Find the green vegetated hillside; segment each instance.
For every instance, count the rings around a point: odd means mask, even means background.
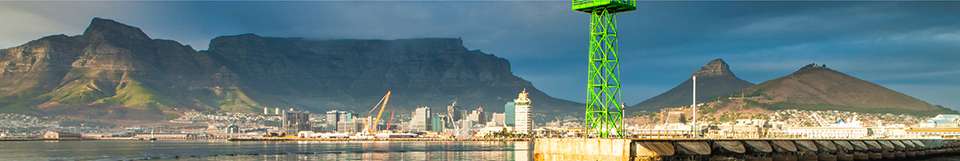
[[[931,116],[942,113],[958,113],[942,106],[932,105],[923,101],[867,81],[856,78],[824,67],[811,64],[789,75],[748,87],[729,96],[739,96],[739,93],[745,93],[746,103],[772,110],[791,109],[814,110],[836,110],[871,113],[911,114],[921,116]]]
[[[161,120],[165,115],[181,113],[190,110],[215,110],[252,111],[258,104],[244,95],[229,78],[219,77],[218,65],[210,59],[189,47],[173,41],[150,39],[140,29],[109,20],[96,18],[83,34],[76,36],[54,35],[35,40],[14,48],[0,50],[0,66],[3,70],[0,76],[0,112],[8,112],[34,114],[58,114],[83,116],[93,118],[131,119],[138,120]]]

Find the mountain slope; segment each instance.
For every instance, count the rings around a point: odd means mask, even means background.
[[[95,18],[82,35],[74,36],[57,35],[47,37],[13,48],[0,50],[0,68],[4,69],[0,82],[0,111],[7,112],[80,115],[93,118],[135,119],[140,120],[160,120],[167,114],[172,114],[185,110],[204,110],[217,109],[218,105],[202,104],[211,100],[191,98],[189,94],[193,91],[209,90],[221,86],[230,86],[210,77],[218,70],[217,65],[211,58],[177,42],[168,40],[151,39],[138,28],[105,19]]]
[[[470,51],[463,47],[462,40],[441,38],[388,40],[311,40],[299,38],[277,38],[263,37],[251,34],[218,37],[211,42],[210,49],[204,52],[236,73],[242,82],[254,90],[277,99],[276,101],[260,101],[267,106],[293,106],[316,111],[322,111],[336,109],[362,111],[373,107],[387,91],[392,91],[390,106],[403,108],[407,110],[422,106],[427,106],[442,109],[455,101],[466,110],[485,106],[489,111],[502,112],[504,103],[513,100],[520,91],[527,89],[539,110],[550,115],[565,114],[582,107],[582,104],[553,98],[534,88],[530,82],[513,75],[508,60],[478,51]]]
[[[508,60],[478,51],[467,51],[460,39],[356,40],[309,40],[298,38],[268,38],[250,34],[219,37],[211,41],[210,51],[199,51],[171,40],[152,39],[137,28],[108,19],[94,18],[84,34],[75,36],[55,35],[35,40],[20,46],[0,50],[0,112],[39,114],[69,115],[96,118],[142,120],[161,120],[186,111],[216,111],[255,112],[264,107],[293,108],[318,112],[335,109],[362,111],[369,110],[388,90],[393,92],[389,107],[395,107],[400,114],[421,106],[429,106],[439,110],[455,101],[466,110],[485,105],[489,111],[500,112],[504,103],[513,100],[520,91],[527,89],[538,111],[548,115],[581,114],[582,104],[553,98],[534,88],[531,83],[513,75]]]
[[[863,80],[823,67],[811,64],[789,75],[746,88],[740,92],[747,93],[746,99],[754,104],[771,110],[786,109],[827,110],[838,110],[859,112],[878,113],[911,114],[915,115],[930,116],[940,113],[958,113],[946,108],[935,106],[923,101],[867,81]]]
[[[692,74],[691,77],[679,85],[666,92],[652,98],[648,99],[633,106],[630,108],[643,110],[654,111],[667,107],[690,106],[692,99],[692,77],[697,75],[697,102],[702,102],[714,99],[720,96],[729,94],[744,88],[754,85],[754,84],[738,78],[729,70],[729,66],[721,59],[715,59]]]

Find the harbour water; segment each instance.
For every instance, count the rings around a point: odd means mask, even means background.
[[[531,142],[485,142],[423,141],[344,141],[330,142],[310,141],[288,142],[254,141],[243,141],[235,142],[219,140],[170,140],[148,141],[96,140],[92,141],[0,141],[0,160],[136,160],[140,159],[177,160],[499,160],[511,160],[520,161],[533,160],[533,148]]]

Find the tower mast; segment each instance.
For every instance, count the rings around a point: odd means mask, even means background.
[[[691,105],[693,109],[693,119],[692,121],[694,126],[696,126],[697,114],[696,97],[696,76],[695,74],[692,78],[693,84],[693,94],[692,105]]]
[[[623,110],[620,105],[619,66],[617,47],[616,13],[631,11],[636,10],[636,2],[633,0],[572,0],[572,9],[578,11],[591,14],[590,23],[590,41],[588,77],[588,95],[585,112],[585,128],[588,134],[595,134],[599,137],[623,136],[622,126],[621,121],[624,117]]]

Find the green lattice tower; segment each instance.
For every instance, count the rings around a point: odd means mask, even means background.
[[[588,134],[595,134],[600,137],[623,136],[621,129],[623,116],[623,110],[620,105],[619,66],[617,47],[616,13],[631,11],[636,10],[636,4],[634,0],[572,0],[572,10],[580,11],[591,14],[589,62],[588,89],[588,96],[585,113],[585,129],[588,130]]]

